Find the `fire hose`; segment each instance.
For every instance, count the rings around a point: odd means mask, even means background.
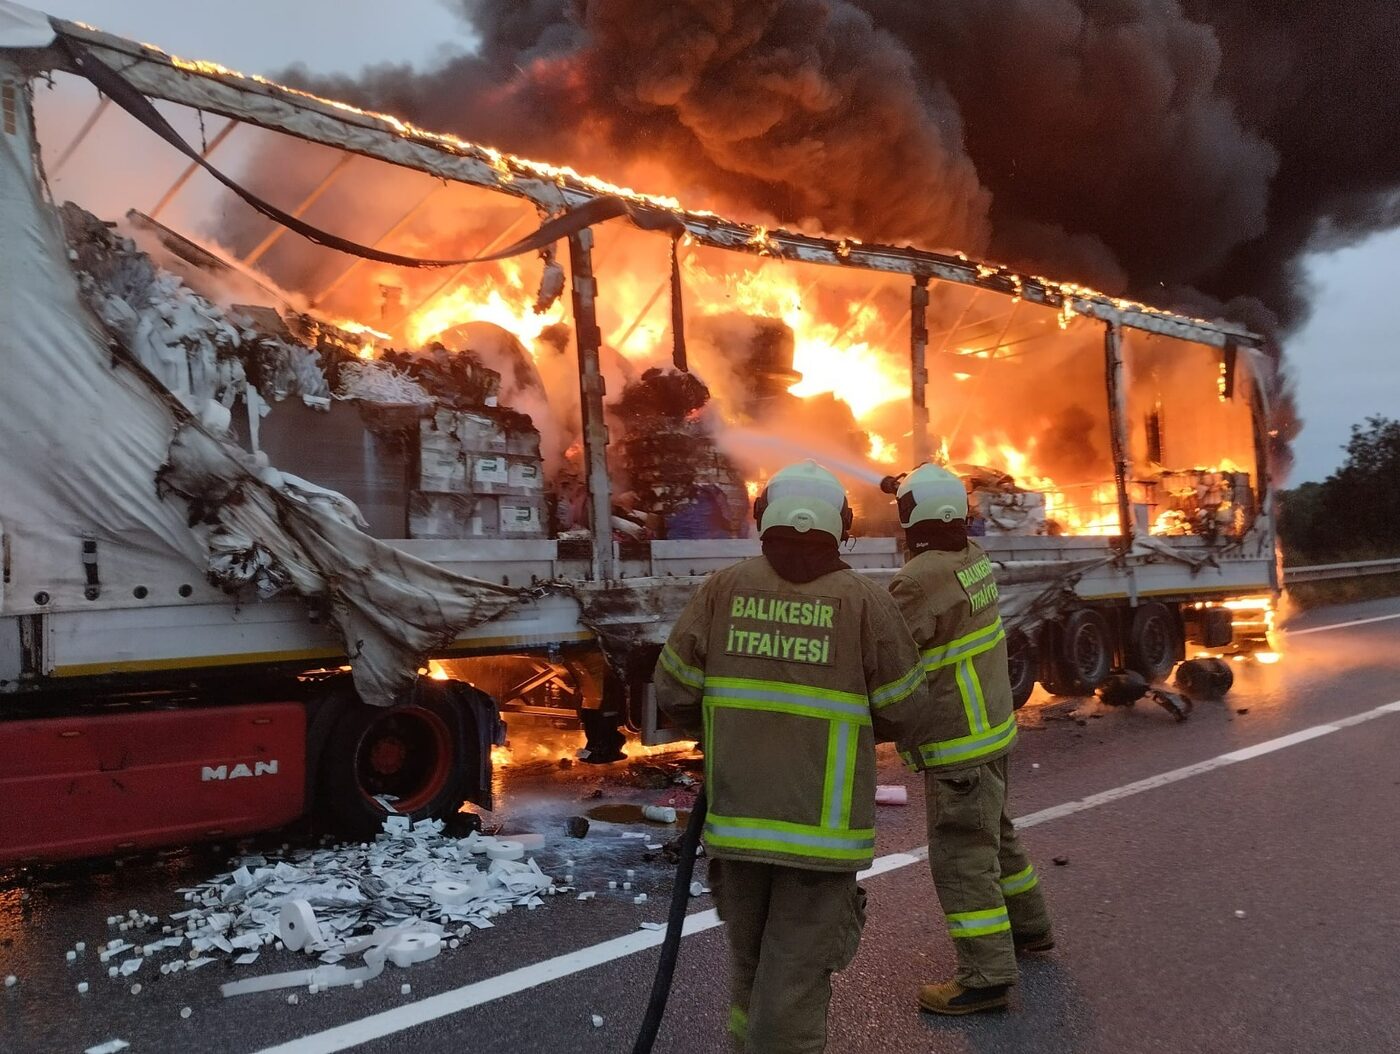
[[[674,881],[666,930],[655,977],[641,1028],[633,1048],[633,1054],[650,1054],[664,1014],[670,992],[690,896],[690,889],[699,842],[707,809],[706,797],[703,788],[697,796],[680,843],[678,864]]]

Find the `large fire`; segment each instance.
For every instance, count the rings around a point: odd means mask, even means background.
[[[689,231],[677,246],[688,326],[733,315],[780,322],[791,338],[792,397],[845,404],[854,430],[815,416],[790,437],[818,457],[835,432],[862,475],[876,477],[913,466],[917,445],[910,431],[910,304],[908,276],[866,271],[858,259],[869,248],[850,236],[835,242],[835,257],[850,269],[792,262],[795,235],[759,225],[735,224],[723,242],[742,250],[728,253],[699,220],[718,217],[663,195],[649,195],[556,165],[534,162],[381,114],[251,79],[297,103],[326,108],[453,156],[482,161],[500,190],[538,183],[590,194],[611,194],[685,218]],[[1053,415],[1077,404],[1101,421],[1107,412],[1101,368],[1083,331],[1103,332],[1092,305],[1158,315],[1153,307],[1109,297],[1085,286],[1018,274],[997,264],[975,264],[958,254],[981,282],[1009,284],[1010,296],[978,292],[959,308],[964,289],[934,281],[928,317],[929,443],[950,464],[1004,473],[1000,486],[1043,498],[1040,534],[1117,535],[1122,527],[1112,467],[1102,436],[1080,435],[1094,456],[1093,468],[1065,464],[1064,447],[1073,429]],[[548,355],[573,325],[570,295],[541,297],[539,260],[528,255],[441,272],[403,273],[390,268],[361,267],[353,280],[302,290],[312,304],[334,289],[325,309],[350,320],[338,324],[361,338],[361,357],[371,358],[390,348],[421,348],[438,339],[452,347],[454,331],[468,323],[492,323],[514,336],[533,359],[551,396],[569,386]],[[669,362],[671,306],[663,239],[631,232],[616,223],[595,228],[598,317],[606,353],[636,371]],[[451,185],[457,205],[444,205],[445,193],[411,225],[394,224],[403,236],[396,248],[414,255],[444,257],[464,253],[464,193],[484,204],[475,252],[488,251],[526,233],[539,221],[535,209],[490,191]],[[1145,482],[1130,500],[1145,511],[1154,534],[1193,533],[1202,515],[1188,499],[1189,514],[1151,494],[1151,477],[1170,468],[1137,450],[1134,459]],[[1252,464],[1252,440],[1216,430],[1199,441],[1213,451],[1203,459],[1193,450],[1171,464],[1198,472],[1239,472],[1219,457],[1223,448]],[[1058,335],[1079,347],[1089,367],[1072,377],[1043,363],[1042,351]],[[730,406],[734,395],[697,368],[711,389],[719,423],[764,426]],[[237,82],[243,76],[219,65],[170,57],[172,65],[190,74]],[[1223,361],[1212,359],[1206,377],[1213,402],[1223,397],[1228,383]],[[291,240],[259,264],[271,273],[287,262]],[[773,466],[746,466],[750,494]],[[1168,422],[1182,434],[1194,427],[1179,413]],[[1039,369],[1043,390],[1023,380]],[[1019,387],[1005,384],[1008,373],[1020,371]],[[315,270],[291,266],[288,277]],[[561,453],[578,437],[562,436]]]

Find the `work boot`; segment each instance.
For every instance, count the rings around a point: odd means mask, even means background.
[[[1047,953],[1055,948],[1053,935],[1049,930],[1042,934],[1026,936],[1012,936],[1016,955],[1037,955]]]
[[[922,986],[919,993],[919,1003],[922,1010],[945,1015],[963,1015],[984,1011],[1005,1009],[1008,1005],[1008,985],[980,988],[966,988],[954,979],[939,984]]]

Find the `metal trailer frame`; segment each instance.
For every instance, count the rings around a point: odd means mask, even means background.
[[[556,166],[544,165],[203,62],[194,62],[78,24],[55,22],[149,97],[228,117],[205,156],[242,124],[251,124],[346,152],[328,180],[355,154],[527,200],[549,216],[605,196],[622,196],[637,210],[669,213],[695,244],[774,259],[904,275],[911,279],[911,416],[916,457],[928,456],[927,314],[932,282],[965,286],[1100,321],[1104,328],[1105,387],[1121,538],[986,538],[983,545],[1002,566],[1044,560],[1089,568],[1075,575],[1074,589],[1084,601],[1136,604],[1144,597],[1193,602],[1277,591],[1279,582],[1268,495],[1267,406],[1259,377],[1250,398],[1256,433],[1258,521],[1246,537],[1214,548],[1201,538],[1172,539],[1173,555],[1134,552],[1122,339],[1125,328],[1218,348],[1232,384],[1238,349],[1262,349],[1262,337],[1227,324],[1197,319],[952,254],[771,230],[680,207],[679,202],[633,192]],[[593,269],[591,229],[568,238],[593,543],[587,559],[563,555],[556,541],[394,541],[390,544],[449,568],[512,585],[563,583],[462,636],[447,654],[502,654],[593,641],[601,630],[626,633],[634,643],[659,644],[682,603],[704,574],[757,552],[757,541],[667,542],[621,547],[612,538],[596,304],[600,289]],[[301,602],[289,600],[243,606],[203,583],[161,590],[146,604],[129,601],[129,591],[107,590],[100,604],[21,617],[20,633],[0,635],[0,681],[8,686],[83,684],[91,678],[336,663],[342,650],[327,628],[309,621]],[[903,562],[894,538],[857,539],[847,556],[852,565],[874,576],[890,575]],[[11,53],[32,76],[71,69],[66,55],[55,48]],[[165,204],[192,174],[187,169],[161,200]],[[598,615],[598,599],[613,600]]]

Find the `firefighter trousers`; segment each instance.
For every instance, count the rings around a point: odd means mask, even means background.
[[[929,836],[929,861],[938,898],[944,913],[958,962],[955,979],[965,987],[980,988],[1012,984],[1018,979],[1014,945],[1050,935],[1051,923],[1033,865],[1021,846],[1007,809],[1008,758],[1003,757],[973,768],[950,772],[929,771],[925,773]]]
[[[743,860],[711,858],[708,873],[720,917],[724,920],[731,953],[731,1001],[729,1027],[735,1050],[752,1054],[818,1054],[825,1049],[827,1012],[831,994],[831,974],[848,966],[856,953],[865,917],[865,893],[857,887],[855,873],[820,871]]]

